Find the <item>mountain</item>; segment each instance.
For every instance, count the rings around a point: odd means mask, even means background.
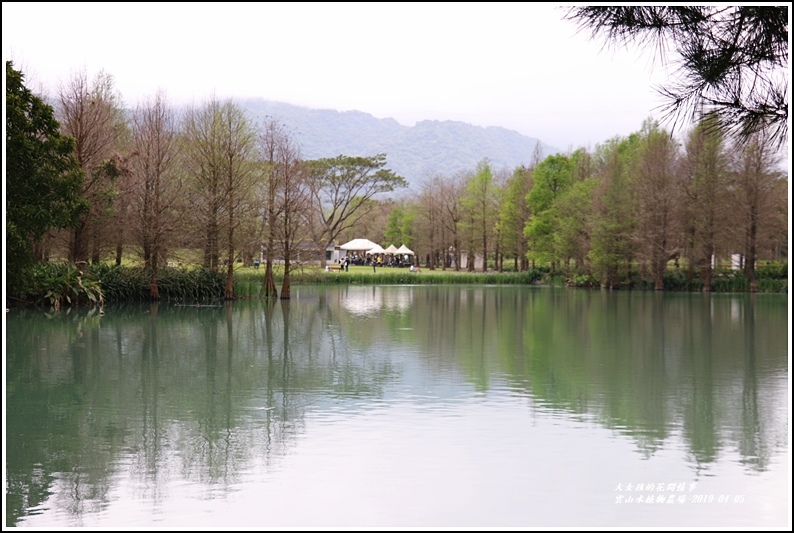
[[[424,179],[437,175],[452,176],[459,172],[473,171],[481,160],[488,157],[493,170],[507,169],[511,171],[518,166],[530,164],[536,145],[540,143],[543,157],[562,152],[538,140],[501,127],[481,127],[457,121],[422,121],[413,126],[404,126],[391,118],[379,119],[360,111],[339,111],[324,109],[314,109],[262,99],[239,99],[235,101],[254,122],[262,123],[268,117],[278,120],[290,129],[299,145],[304,159],[315,159],[340,155],[355,156],[371,156],[380,153],[386,153],[387,167],[408,181],[412,190],[416,191]]]

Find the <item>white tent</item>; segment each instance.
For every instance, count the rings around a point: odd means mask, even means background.
[[[414,255],[414,252],[409,249],[403,244],[397,251],[397,253],[402,254]]]
[[[379,245],[367,239],[359,238],[350,241],[340,246],[340,249],[350,251],[360,251],[365,252],[370,250],[374,248]]]
[[[366,252],[367,255],[372,254],[381,254],[386,253],[386,249],[385,251],[381,246],[376,244],[373,248],[367,251]]]
[[[397,254],[399,253],[397,247],[394,246],[394,244],[390,244],[388,248],[386,248],[385,253],[390,254]]]

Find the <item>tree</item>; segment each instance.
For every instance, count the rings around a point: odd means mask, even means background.
[[[598,183],[593,177],[580,181],[576,181],[557,198],[550,213],[554,230],[552,240],[553,256],[563,260],[567,269],[571,259],[574,263],[573,270],[578,273],[590,273],[586,259],[591,247],[593,192]]]
[[[264,180],[260,203],[262,212],[264,233],[264,239],[263,246],[265,271],[263,281],[263,294],[265,299],[274,299],[278,297],[273,268],[276,250],[278,220],[283,206],[277,204],[277,198],[280,185],[278,168],[279,164],[285,157],[281,154],[288,146],[289,135],[284,125],[274,119],[267,119],[259,139],[262,161],[264,168]]]
[[[446,233],[451,241],[450,245],[452,248],[450,256],[444,264],[454,262],[454,267],[456,271],[460,271],[461,259],[461,241],[463,209],[462,202],[464,187],[463,175],[459,175],[441,181],[438,193],[440,198],[442,207],[441,220]]]
[[[125,169],[126,160],[118,153],[119,144],[125,133],[126,126],[120,96],[115,92],[113,76],[101,71],[90,81],[85,70],[73,74],[66,84],[59,88],[59,115],[63,133],[75,138],[75,155],[85,175],[82,194],[90,202],[90,210],[74,228],[71,236],[69,259],[74,262],[99,261],[104,230],[108,225],[104,223],[111,216],[115,194],[114,181]]]
[[[203,251],[202,265],[206,268],[216,272],[219,268],[221,215],[223,207],[223,160],[220,143],[221,134],[220,111],[221,103],[213,97],[202,108],[191,108],[186,111],[184,122],[184,131],[185,139],[183,151],[187,171],[191,178],[189,196],[193,208],[189,214],[192,219],[191,227],[202,234],[197,238],[197,244]]]
[[[225,259],[226,277],[225,299],[233,299],[233,274],[236,246],[236,230],[243,221],[246,210],[250,207],[255,175],[254,153],[256,138],[250,123],[240,108],[230,101],[222,103],[213,96],[201,109],[189,109],[185,118],[186,157],[193,184],[193,213],[194,226],[202,232],[203,265],[213,271],[219,270],[220,252],[225,241],[227,254]]]
[[[311,204],[309,188],[307,184],[307,168],[301,156],[299,147],[291,136],[285,134],[280,136],[275,154],[274,163],[270,179],[275,180],[276,210],[279,214],[275,229],[275,235],[282,254],[284,269],[280,298],[283,301],[291,298],[291,283],[290,276],[293,264],[297,258],[298,247],[308,234],[308,214]]]
[[[669,101],[666,110],[669,117],[688,113],[694,123],[704,114],[713,113],[719,118],[714,125],[743,141],[762,131],[767,131],[768,138],[779,147],[788,141],[788,5],[728,6],[594,6],[568,8],[565,19],[577,22],[581,29],[591,29],[593,37],[603,34],[610,42],[621,44],[635,41],[654,44],[662,54],[668,46],[673,46],[681,59],[678,82],[659,89]]]
[[[570,181],[555,198],[549,210],[546,214],[551,224],[551,240],[552,258],[557,261],[561,261],[567,271],[583,272],[590,273],[587,257],[591,247],[592,231],[592,204],[593,192],[597,184],[592,156],[584,149],[580,148],[568,156],[569,162]]]
[[[689,276],[693,279],[695,269],[699,269],[704,291],[710,291],[712,287],[712,276],[714,263],[718,252],[725,251],[720,245],[725,243],[728,233],[727,229],[730,222],[728,167],[724,136],[711,123],[716,117],[706,116],[690,133],[685,144],[683,171],[684,188],[686,195],[684,204],[686,241],[689,263]]]
[[[528,267],[526,255],[527,251],[527,241],[524,235],[524,228],[530,216],[529,206],[526,199],[532,187],[533,182],[532,177],[534,166],[530,168],[521,166],[515,169],[507,181],[505,188],[505,197],[500,209],[499,222],[506,249],[506,256],[514,258],[514,271],[525,271]]]
[[[413,233],[413,225],[415,218],[410,206],[404,201],[393,206],[387,216],[386,225],[384,231],[384,238],[385,242],[390,242],[395,245],[404,244],[409,248],[413,247],[412,237]]]
[[[153,300],[159,300],[158,275],[159,264],[165,259],[165,242],[168,234],[172,232],[178,217],[176,207],[180,197],[181,185],[177,172],[177,145],[178,135],[175,114],[168,106],[164,93],[158,93],[153,99],[136,107],[131,119],[133,156],[130,161],[133,185],[131,189],[129,202],[135,222],[131,227],[135,242],[141,246],[144,264],[150,275],[150,295]]]
[[[314,213],[318,220],[314,229],[316,242],[324,250],[346,229],[365,218],[377,205],[367,201],[379,194],[393,191],[399,187],[408,187],[405,179],[386,168],[386,154],[379,154],[375,156],[363,157],[340,156],[333,158],[325,158],[307,162],[307,168]],[[321,257],[321,266],[325,267],[325,257],[324,252]]]
[[[533,175],[534,183],[526,198],[531,214],[524,230],[524,235],[528,238],[529,246],[529,259],[544,262],[551,262],[553,266],[559,259],[554,252],[554,203],[573,183],[574,168],[570,157],[562,154],[557,154],[548,157],[538,164]]]
[[[678,144],[655,123],[647,120],[643,127],[640,152],[634,166],[635,208],[636,232],[634,240],[636,253],[639,260],[650,267],[656,290],[663,290],[663,277],[667,267],[667,263],[681,252],[681,226],[677,211],[683,202],[681,181],[678,165],[679,161]]]
[[[19,286],[24,269],[34,262],[33,245],[51,228],[70,228],[87,212],[88,204],[81,195],[83,175],[74,153],[74,139],[59,133],[60,126],[54,116],[54,110],[25,86],[23,73],[13,68],[12,61],[6,61],[6,173],[5,177],[6,259],[6,287],[10,295],[10,288]]]
[[[763,245],[773,242],[775,234],[785,227],[785,214],[788,201],[787,193],[788,185],[785,175],[778,169],[780,158],[771,148],[761,135],[751,138],[749,142],[731,151],[731,189],[734,194],[736,208],[731,225],[739,234],[735,240],[742,244],[737,248],[743,250],[744,260],[744,272],[750,284],[750,290],[754,292],[758,290],[755,272],[755,265],[759,252]]]
[[[256,202],[257,209],[262,219],[261,241],[256,242],[262,249],[265,269],[263,281],[263,297],[269,301],[280,297],[275,283],[274,264],[277,253],[283,261],[284,272],[280,299],[287,300],[291,298],[290,273],[299,256],[299,246],[306,237],[309,224],[309,206],[306,182],[306,172],[299,148],[288,128],[278,120],[267,118],[258,139],[259,155],[259,165],[262,170]]]
[[[603,287],[616,288],[620,282],[620,267],[624,265],[628,282],[631,283],[631,262],[633,258],[633,250],[631,240],[634,230],[634,203],[632,184],[631,163],[637,153],[639,137],[636,133],[624,139],[616,138],[609,141],[599,149],[598,159],[600,164],[598,175],[599,182],[595,187],[593,193],[591,246],[588,255],[594,273],[600,280]]]
[[[229,300],[234,299],[233,288],[233,274],[236,248],[235,231],[241,223],[249,206],[250,194],[254,184],[255,177],[253,159],[255,144],[255,136],[252,128],[243,111],[229,100],[220,109],[221,132],[220,149],[223,160],[223,193],[225,197],[227,241],[227,260],[226,285],[224,299]]]
[[[418,257],[420,242],[427,251],[427,267],[433,271],[438,264],[439,252],[445,250],[446,242],[442,235],[442,202],[439,193],[443,178],[437,175],[426,180],[422,185],[417,201],[420,216],[417,221],[422,237],[415,245],[414,251]]]
[[[485,159],[479,162],[475,172],[466,185],[463,201],[466,211],[470,213],[470,219],[473,224],[473,229],[480,243],[483,260],[482,271],[487,271],[489,247],[489,238],[493,235],[497,220],[497,188],[494,184],[494,178],[489,161]],[[471,260],[474,261],[474,250],[470,250]]]

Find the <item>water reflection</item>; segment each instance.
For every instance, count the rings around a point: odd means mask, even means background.
[[[736,457],[744,472],[760,474],[779,467],[774,459],[788,452],[787,298],[770,295],[705,295],[578,291],[509,287],[315,287],[295,289],[291,301],[253,301],[213,306],[135,305],[107,308],[104,317],[90,311],[66,312],[46,317],[34,311],[15,311],[7,315],[7,504],[6,525],[104,525],[108,506],[122,489],[163,517],[174,517],[173,499],[187,491],[203,501],[215,501],[276,478],[321,437],[327,448],[318,453],[331,462],[341,460],[350,437],[377,432],[410,434],[417,418],[404,419],[394,413],[408,412],[440,429],[475,412],[488,412],[489,432],[470,434],[470,453],[511,442],[521,431],[513,418],[523,412],[540,427],[550,420],[569,429],[596,426],[621,436],[645,462],[683,450],[683,465],[696,477],[715,474]],[[399,465],[380,470],[383,483],[404,481]],[[447,478],[460,469],[455,457],[440,453],[436,465],[448,462]],[[614,525],[609,508],[597,515],[607,525]],[[596,451],[605,443],[601,435],[590,444]],[[520,520],[522,506],[507,509]],[[330,438],[322,428],[340,428]]]

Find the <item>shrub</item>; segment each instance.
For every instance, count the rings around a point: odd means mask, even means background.
[[[768,261],[764,264],[758,264],[755,269],[756,279],[760,282],[761,279],[777,280],[788,280],[788,266],[787,261]]]
[[[68,263],[54,263],[46,262],[32,265],[28,274],[23,294],[19,295],[24,300],[30,301],[37,305],[48,305],[58,310],[63,305],[78,305],[83,304],[102,305],[105,300],[101,285],[94,279],[92,279],[76,266]]]

